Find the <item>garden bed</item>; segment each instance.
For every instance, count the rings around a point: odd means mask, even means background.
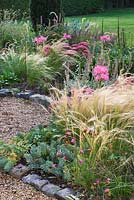
[[[128,46],[124,31],[120,31],[120,27],[118,27],[118,34],[114,33],[101,33],[96,26],[86,22],[76,23],[75,21],[60,27],[58,24],[53,29],[43,30],[36,35],[31,30],[29,22],[22,26],[18,23],[10,22],[8,25],[9,32],[3,30],[7,29],[7,22],[2,22],[2,31],[8,35],[1,42],[0,69],[0,88],[14,88],[13,90],[9,89],[4,89],[0,90],[0,94],[3,98],[0,105],[1,117],[0,128],[2,141],[0,141],[0,168],[9,173],[16,168],[21,168],[19,164],[24,164],[30,174],[21,177],[24,182],[38,187],[34,182],[44,184],[40,189],[44,194],[48,195],[48,188],[54,187],[57,191],[52,194],[56,198],[58,193],[64,190],[77,189],[81,195],[78,195],[81,200],[93,199],[118,200],[130,200],[134,190],[133,169],[134,164],[133,159],[134,137],[133,139],[134,127],[134,79],[133,75],[134,61],[134,49],[132,45]],[[47,127],[46,112],[42,107],[44,105],[51,113]],[[44,91],[43,93],[53,96],[55,99],[38,94],[34,94],[35,91]],[[13,47],[3,48],[7,42],[14,43],[14,37],[16,42]],[[29,182],[29,177],[38,177],[38,181],[33,182]],[[10,27],[14,27],[13,33],[18,33],[18,35],[11,34]],[[54,182],[48,181],[50,179],[49,175],[54,176]],[[20,35],[20,26],[24,33],[25,37]],[[34,101],[42,105],[40,106],[29,101],[29,99]],[[17,93],[16,87],[21,88],[21,92]],[[14,97],[19,98],[23,98],[27,101],[16,99]],[[15,96],[8,99],[8,95]],[[69,187],[64,188],[62,184]],[[22,131],[22,134],[15,134]],[[39,123],[42,124],[36,128]],[[56,186],[57,182],[60,186]],[[8,132],[10,137],[7,136]]]

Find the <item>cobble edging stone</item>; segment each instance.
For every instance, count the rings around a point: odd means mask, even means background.
[[[74,198],[77,192],[72,189],[65,187],[67,188],[62,188],[55,184],[50,183],[48,179],[45,176],[45,178],[35,173],[31,173],[30,169],[26,166],[21,164],[18,164],[10,170],[9,174],[14,177],[18,179],[22,180],[23,183],[27,184],[32,186],[39,191],[50,197],[53,197],[59,200],[68,200],[68,196],[69,197],[73,195]],[[79,200],[79,198],[75,198],[77,199]]]
[[[55,194],[62,189],[58,186],[53,184],[48,184],[44,186],[43,186],[41,190],[44,194],[50,197],[55,197]]]
[[[0,97],[5,97],[9,96],[13,97],[20,98],[27,100],[31,100],[46,107],[48,109],[52,102],[53,102],[52,98],[45,95],[38,94],[33,92],[34,91],[15,92],[13,91],[15,90],[10,89],[2,88],[4,89],[0,89]]]
[[[56,198],[60,200],[64,200],[68,198],[68,196],[75,195],[75,194],[74,190],[73,190],[69,188],[65,188],[63,189],[58,191],[55,195]]]
[[[42,177],[37,174],[28,174],[27,176],[23,176],[22,179],[22,181],[26,184],[32,185],[36,189],[42,192],[46,195],[50,197],[55,197],[56,199],[63,200],[67,200],[69,196],[74,195],[75,195],[76,192],[73,190],[69,188],[62,188],[57,185],[50,183],[47,179]]]
[[[0,97],[13,96],[13,93],[8,89],[6,89],[2,88],[4,89],[0,89]]]
[[[18,179],[20,179],[24,176],[28,174],[30,171],[30,170],[27,166],[20,164],[17,165],[10,170],[9,173],[9,174]]]

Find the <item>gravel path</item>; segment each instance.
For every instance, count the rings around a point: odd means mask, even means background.
[[[0,98],[0,140],[7,141],[12,137],[18,132],[28,132],[31,127],[37,127],[37,125],[41,123],[41,124],[46,125],[48,121],[48,113],[40,106],[32,102],[22,100],[22,99],[11,98],[5,97],[7,98]],[[37,191],[32,187],[23,183],[23,182],[16,179],[0,171],[0,200],[54,200],[53,198],[47,197],[43,194],[42,193]]]
[[[5,97],[7,98],[0,98],[0,140],[6,141],[8,140],[18,132],[28,132],[31,127],[37,127],[40,123],[44,125],[47,124],[48,118],[48,114],[45,109],[44,109],[39,105],[38,105],[33,102],[25,101],[22,99],[11,98]]]

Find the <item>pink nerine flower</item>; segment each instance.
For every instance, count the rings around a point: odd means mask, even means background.
[[[81,42],[78,44],[83,45],[87,47],[89,47],[89,42],[83,41],[85,42]]]
[[[83,94],[89,95],[93,93],[95,91],[93,89],[89,88],[84,88],[83,90]]]
[[[93,75],[97,81],[100,80],[108,81],[109,79],[109,75],[108,68],[106,66],[102,66],[98,65],[93,69]]]
[[[84,162],[81,158],[79,161],[80,165],[81,164]]]
[[[67,131],[66,134],[67,136],[71,136],[72,133],[69,131]]]
[[[108,178],[105,180],[110,181],[111,181],[111,178]]]
[[[72,138],[71,141],[72,144],[75,144],[76,143],[76,139],[74,138]]]
[[[61,157],[62,156],[62,152],[60,151],[59,150],[56,154],[56,157]]]
[[[54,169],[55,168],[59,165],[55,163],[53,165]]]
[[[64,33],[63,38],[66,39],[71,39],[72,37],[70,34]]]
[[[84,154],[84,151],[82,149],[78,152],[81,154]]]
[[[104,193],[109,193],[110,191],[107,187],[104,191]]]
[[[100,184],[101,181],[100,180],[96,180],[96,184]]]
[[[47,56],[51,53],[52,49],[50,45],[47,45],[43,47],[43,52],[45,56]]]
[[[110,35],[103,35],[101,36],[100,37],[101,42],[102,41],[106,41],[107,42],[111,41],[111,39]]]
[[[42,44],[42,43],[47,41],[47,37],[41,36],[34,38],[34,40],[33,41],[38,44]]]
[[[67,157],[65,156],[62,158],[65,160],[67,160]]]

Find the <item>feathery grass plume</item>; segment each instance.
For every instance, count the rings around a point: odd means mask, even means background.
[[[77,139],[78,145],[80,149],[85,149],[85,153],[90,148],[90,152],[86,154],[82,157],[78,154],[73,166],[71,170],[73,174],[75,182],[78,184],[80,183],[89,190],[94,177],[99,177],[103,178],[109,175],[113,177],[117,177],[121,175],[124,181],[123,177],[127,176],[127,181],[128,179],[131,190],[132,188],[132,182],[131,178],[132,171],[134,164],[134,158],[133,154],[134,150],[134,85],[133,83],[134,77],[130,77],[129,80],[124,78],[120,78],[116,84],[111,86],[96,90],[92,93],[88,95],[87,94],[83,94],[78,90],[74,90],[73,96],[69,97],[67,96],[66,92],[57,94],[57,103],[55,107],[53,107],[53,111],[57,119],[56,123],[64,127],[68,130],[70,130]],[[78,164],[80,159],[84,160],[82,164]],[[110,187],[112,188],[117,187],[116,182],[115,185]],[[77,176],[79,172],[79,177]],[[86,179],[85,176],[86,173]]]

